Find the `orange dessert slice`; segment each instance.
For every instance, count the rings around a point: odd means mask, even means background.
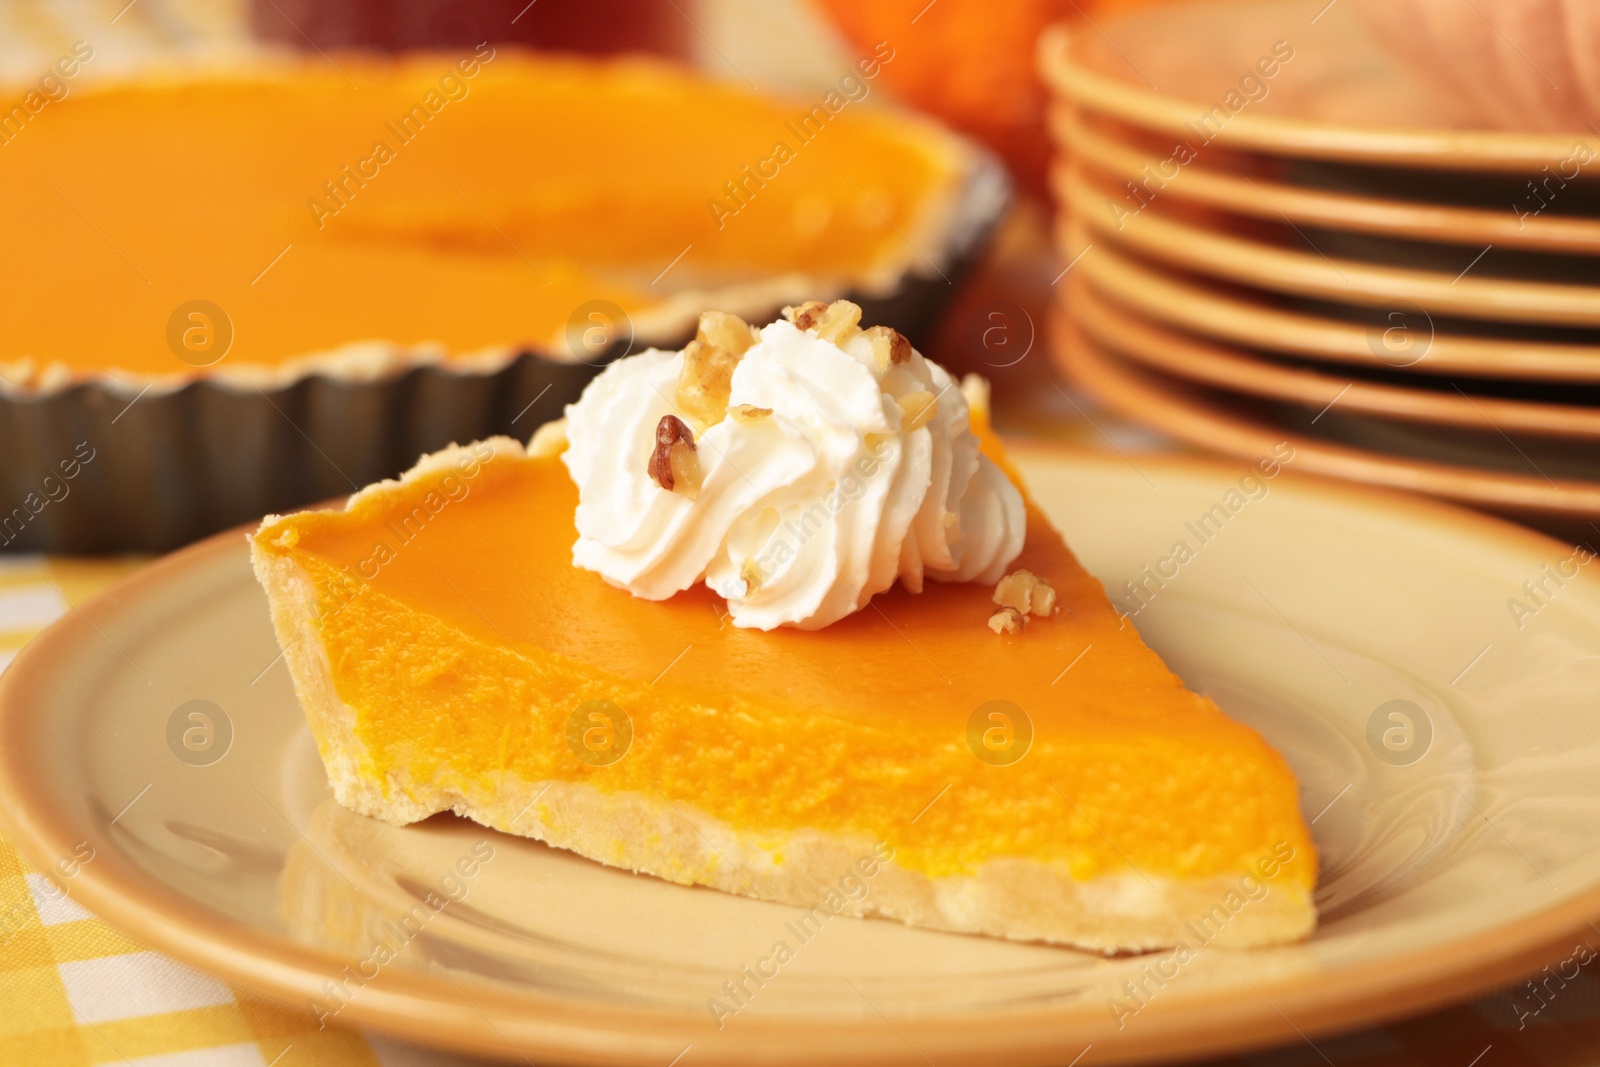
[[[446,810],[622,868],[787,903],[950,930],[1118,949],[1209,943],[1243,946],[1296,940],[1312,928],[1316,860],[1289,767],[1258,735],[1182,685],[1125,621],[1037,510],[1029,507],[1026,546],[1014,565],[1050,582],[1060,610],[1015,633],[992,633],[993,586],[932,583],[918,595],[896,587],[824,630],[742,630],[729,624],[720,600],[700,585],[659,602],[639,599],[571,563],[577,491],[560,459],[501,438],[431,454],[400,480],[369,487],[342,509],[269,518],[252,540],[253,559],[338,801],[360,812],[402,824]],[[990,457],[1004,463],[993,437],[980,430]]]

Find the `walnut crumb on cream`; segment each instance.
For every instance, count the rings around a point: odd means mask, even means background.
[[[863,333],[871,343],[875,362],[879,365],[880,372],[885,371],[891,366],[904,363],[910,360],[913,350],[910,341],[902,334],[890,327],[878,325],[867,328]]]
[[[701,315],[696,336],[684,350],[684,359],[676,390],[676,400],[681,410],[703,430],[721,421],[727,413],[733,370],[760,334],[737,316],[721,312],[706,312]]]
[[[658,423],[655,438],[655,447],[648,462],[648,472],[652,480],[664,490],[681,493],[691,499],[696,499],[702,480],[702,476],[692,432],[683,421],[672,415],[664,415]]]
[[[784,317],[800,329],[813,332],[821,339],[842,346],[860,333],[861,307],[847,300],[837,300],[828,305],[818,301],[810,301],[796,307],[783,308]]]
[[[992,601],[1003,608],[1014,610],[1024,615],[1047,617],[1055,613],[1056,607],[1056,592],[1048,582],[1025,569],[1020,569],[1004,576],[996,586]]]
[[[729,313],[712,311],[702,313],[698,322],[697,339],[704,343],[741,357],[759,338],[759,332],[738,316]]]
[[[817,300],[783,308],[783,317],[799,329],[813,333],[821,339],[842,346],[863,335],[870,344],[876,372],[880,376],[894,366],[908,362],[914,352],[909,340],[893,328],[881,325],[862,328],[860,324],[862,311],[858,305],[848,300],[837,300],[829,304]]]
[[[783,318],[802,330],[809,330],[815,327],[823,314],[827,311],[829,305],[821,301],[808,301],[796,306],[787,306],[782,309]]]
[[[1013,607],[1006,606],[1001,608],[991,615],[988,620],[988,627],[997,634],[1017,634],[1023,631],[1028,621],[1027,616]]]
[[[849,301],[840,300],[828,305],[816,325],[815,331],[821,339],[837,345],[844,345],[860,332],[861,307]]]

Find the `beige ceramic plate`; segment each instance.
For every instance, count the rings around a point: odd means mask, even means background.
[[[1073,321],[1102,347],[1170,375],[1228,391],[1309,406],[1314,411],[1338,405],[1342,411],[1357,411],[1406,421],[1483,431],[1523,433],[1566,440],[1600,441],[1600,408],[1517,400],[1354,379],[1284,365],[1156,326],[1106,300],[1080,277],[1071,282],[1069,308]]]
[[[1159,203],[1130,218],[1117,219],[1105,206],[1117,193],[1092,183],[1075,166],[1065,192],[1074,222],[1081,221],[1095,241],[1110,243],[1186,270],[1274,292],[1300,295],[1382,309],[1420,305],[1435,313],[1469,318],[1555,326],[1600,326],[1600,287],[1526,280],[1390,266],[1292,249],[1224,232],[1165,213]]]
[[[1051,113],[1052,131],[1074,161],[1089,167],[1122,188],[1125,181],[1141,187],[1147,180],[1158,195],[1236,214],[1281,222],[1476,247],[1489,245],[1578,254],[1600,254],[1600,219],[1515,211],[1502,204],[1489,209],[1376,197],[1312,188],[1208,165],[1209,153],[1178,169],[1169,156],[1129,144],[1059,104]],[[1051,181],[1058,196],[1066,196],[1069,169],[1058,163]],[[1120,202],[1127,211],[1138,208],[1139,200],[1125,195]]]
[[[1301,470],[1383,487],[1405,489],[1510,514],[1591,520],[1600,518],[1600,481],[1540,474],[1534,467],[1524,474],[1388,453],[1311,436],[1241,410],[1239,405],[1140,369],[1123,365],[1058,315],[1052,331],[1054,358],[1067,374],[1112,408],[1198,447],[1247,459],[1267,455],[1283,441],[1294,447]]]
[[[1207,136],[1235,151],[1256,151],[1294,157],[1485,172],[1539,172],[1543,166],[1570,159],[1575,141],[1597,142],[1580,120],[1570,132],[1529,133],[1547,116],[1535,111],[1510,116],[1495,114],[1463,93],[1433,65],[1420,67],[1393,57],[1362,22],[1354,5],[1323,0],[1210,0],[1204,3],[1165,5],[1073,33],[1059,26],[1041,40],[1042,65],[1049,82],[1064,98],[1129,123],[1205,145]],[[1197,132],[1197,124],[1208,115],[1212,124]]]
[[[1321,316],[1280,306],[1269,297],[1189,279],[1122,254],[1105,242],[1101,242],[1073,268],[1100,290],[1149,319],[1236,344],[1282,351],[1302,357],[1378,369],[1405,369],[1419,373],[1464,375],[1513,380],[1600,383],[1600,348],[1575,344],[1546,343],[1464,334],[1438,329],[1419,306],[1398,306],[1368,323]],[[1076,226],[1069,237],[1068,249],[1081,250],[1087,241]]]
[[[445,816],[401,830],[336,807],[284,672],[238,531],[159,562],[44,634],[0,676],[0,812],[19,847],[41,869],[84,847],[94,855],[66,885],[79,901],[154,945],[241,984],[304,1006],[342,977],[350,994],[337,1019],[520,1061],[679,1065],[764,1063],[1067,1064],[1089,1047],[1100,1064],[1294,1042],[1467,995],[1564,957],[1600,911],[1600,735],[1593,727],[1593,694],[1600,685],[1600,580],[1582,573],[1518,630],[1505,597],[1571,554],[1556,542],[1460,511],[1294,476],[1260,480],[1255,466],[1024,450],[1019,457],[1036,493],[1088,564],[1116,592],[1188,540],[1195,553],[1131,619],[1186,680],[1265,733],[1297,769],[1323,861],[1319,931],[1308,944],[1232,953],[1196,944],[1181,964],[1165,953],[1115,959],[845,918],[828,924],[719,1031],[706,1004],[790,933],[799,910],[633,876]],[[457,898],[421,923],[394,960],[373,965],[375,945],[430,892]],[[1227,533],[1200,544],[1189,524],[1221,507]],[[368,980],[340,975],[349,961],[366,959]],[[1130,980],[1152,992],[1131,999]]]

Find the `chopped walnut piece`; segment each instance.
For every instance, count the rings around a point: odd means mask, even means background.
[[[706,312],[701,315],[696,338],[687,345],[675,397],[681,410],[703,430],[721,421],[726,414],[733,370],[756,339],[756,331],[737,316],[721,312]]]
[[[664,415],[656,428],[655,446],[648,463],[648,475],[664,490],[678,492],[692,499],[696,498],[703,479],[692,432],[683,421],[672,415]]]
[[[865,329],[864,333],[871,342],[874,360],[881,375],[893,365],[909,361],[913,350],[910,341],[896,330],[886,326],[879,325]]]
[[[1021,613],[1044,617],[1054,614],[1056,607],[1056,592],[1050,584],[1027,570],[1021,569],[1003,577],[997,585],[993,595],[993,602]]]
[[[1021,633],[1027,624],[1028,618],[1023,613],[1012,607],[1007,606],[999,608],[988,620],[988,627],[998,634],[1014,634]]]
[[[817,323],[816,330],[819,338],[841,346],[846,343],[858,332],[861,315],[861,308],[852,302],[845,300],[838,300],[829,305]]]
[[[861,314],[860,306],[846,300],[838,300],[828,305],[818,301],[809,301],[796,307],[785,307],[782,315],[798,328],[804,330],[813,330],[822,339],[842,346],[858,332]]]
[[[759,338],[756,330],[739,317],[730,313],[712,311],[701,314],[695,339],[736,356],[741,356]]]
[[[819,301],[808,301],[796,306],[787,306],[782,309],[783,317],[801,330],[808,330],[814,327],[822,315],[829,308],[826,303]]]
[[[902,413],[901,432],[910,432],[922,427],[929,422],[937,411],[937,398],[931,391],[921,390],[896,399]]]
[[[675,398],[682,411],[704,430],[725,418],[731,387],[731,376],[740,356],[697,339],[686,346]]]
[[[753,421],[773,415],[773,409],[759,407],[751,405],[738,405],[729,409],[729,414],[739,421]]]

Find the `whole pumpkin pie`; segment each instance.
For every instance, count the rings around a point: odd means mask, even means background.
[[[807,304],[757,332],[730,315],[707,315],[686,351],[644,353],[613,365],[529,447],[501,437],[428,455],[401,479],[366,488],[343,508],[267,518],[251,542],[278,636],[339,802],[368,815],[404,824],[445,810],[633,871],[836,913],[882,916],[934,928],[1119,950],[1202,943],[1257,945],[1299,939],[1313,927],[1316,859],[1288,766],[1258,735],[1184,687],[1143,642],[1022,492],[987,424],[981,388],[962,388],[891,329],[860,329],[858,308]]]
[[[94,81],[106,61],[88,44],[64,60],[55,100],[34,92],[0,120],[1,289],[7,294],[0,374],[0,500],[51,499],[48,509],[0,514],[0,547],[39,551],[165,550],[255,516],[332,496],[399,472],[421,452],[503,431],[525,435],[575,398],[600,364],[624,349],[687,340],[702,307],[766,314],[815,292],[875,302],[906,331],[924,323],[1004,205],[1005,177],[984,153],[925,119],[881,106],[875,85],[894,49],[863,52],[830,91],[783,100],[648,59],[589,60],[537,56],[492,46],[394,58],[335,55],[268,62],[235,72],[165,71]],[[98,457],[65,491],[59,466],[81,449]]]

